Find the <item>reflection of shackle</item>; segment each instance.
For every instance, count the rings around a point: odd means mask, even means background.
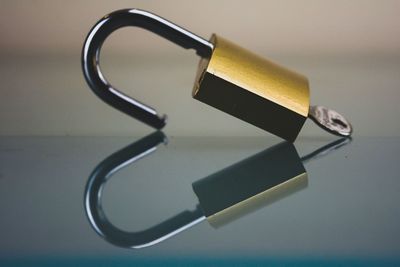
[[[342,138],[325,146],[302,158],[299,157],[293,144],[285,141],[232,165],[192,184],[194,190],[199,200],[199,204],[194,211],[184,211],[164,221],[145,230],[137,232],[128,232],[119,229],[109,222],[102,208],[101,201],[102,191],[107,180],[116,172],[130,164],[154,152],[160,143],[165,142],[166,138],[162,132],[157,131],[111,155],[97,165],[89,177],[85,190],[84,203],[87,216],[92,226],[97,233],[111,243],[118,246],[133,248],[142,248],[156,244],[173,236],[207,219],[213,227],[218,227],[246,214],[295,192],[307,186],[307,174],[302,163],[324,155],[350,142],[350,138]]]

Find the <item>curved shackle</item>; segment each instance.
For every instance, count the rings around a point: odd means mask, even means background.
[[[138,9],[124,9],[113,12],[99,20],[90,31],[84,43],[82,54],[82,65],[85,78],[93,92],[105,102],[128,115],[137,119],[148,125],[157,129],[162,129],[165,125],[166,116],[159,116],[154,109],[126,95],[114,88],[105,78],[99,67],[100,51],[103,43],[110,34],[116,30],[123,27],[132,26],[141,27],[167,39],[172,42],[184,48],[188,49],[192,48],[196,50],[197,54],[202,57],[207,58],[211,56],[213,49],[213,44],[198,36],[176,25],[169,21],[149,12]]]
[[[103,189],[108,179],[119,170],[139,160],[155,151],[159,144],[166,141],[165,135],[159,131],[149,135],[114,153],[97,165],[90,175],[85,188],[84,203],[86,213],[91,225],[96,232],[105,239],[116,246],[134,248],[141,248],[154,245],[171,237],[197,224],[206,218],[199,207],[192,211],[186,210],[165,221],[145,230],[137,232],[129,232],[121,230],[112,224],[107,218],[102,208],[101,200]]]

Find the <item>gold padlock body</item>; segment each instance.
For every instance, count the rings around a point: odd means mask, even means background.
[[[309,90],[308,81],[306,77],[276,64],[257,55],[225,39],[214,34],[210,40],[214,45],[212,56],[208,59],[201,59],[193,91],[193,97],[218,109],[292,142],[296,139],[308,115],[309,109]]]

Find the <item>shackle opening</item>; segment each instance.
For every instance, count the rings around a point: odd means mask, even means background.
[[[105,78],[101,71],[99,63],[100,53],[102,45],[109,35],[116,30],[128,26],[136,26],[150,31],[186,49],[194,49],[199,56],[206,58],[210,58],[213,50],[213,44],[204,39],[177,25],[152,13],[138,9],[124,9],[113,12],[99,20],[90,31],[85,41],[82,52],[82,66],[85,78],[88,84],[94,93],[105,102],[126,114],[154,128],[159,129],[163,128],[166,123],[166,115],[161,116],[151,107],[123,93],[112,86]]]

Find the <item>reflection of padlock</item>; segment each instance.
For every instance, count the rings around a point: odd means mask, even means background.
[[[197,182],[193,183],[193,189],[199,200],[200,206],[208,220],[213,226],[217,227],[243,214],[247,213],[255,208],[263,206],[302,188],[306,187],[307,183],[307,175],[301,160],[292,144],[287,142],[283,142],[264,151],[213,174]]]
[[[308,116],[312,118],[317,124],[332,133],[348,137],[352,132],[352,128],[349,122],[342,116],[336,112],[320,106],[309,106],[309,91],[307,78],[256,55],[219,36],[215,35],[208,41],[164,19],[146,11],[135,9],[115,11],[101,19],[91,30],[84,44],[82,56],[82,64],[85,77],[92,90],[104,101],[125,113],[155,128],[160,129],[165,125],[165,116],[160,117],[155,110],[125,95],[111,86],[106,80],[100,70],[99,63],[100,48],[105,39],[116,29],[127,26],[136,26],[144,28],[164,37],[173,42],[185,48],[194,48],[202,58],[200,64],[193,91],[193,97],[218,109],[290,141],[294,141]]]
[[[134,162],[155,151],[158,145],[166,139],[162,132],[158,131],[146,137],[113,154],[100,163],[93,171],[88,180],[85,192],[85,208],[87,216],[92,226],[97,233],[108,241],[119,246],[135,248],[140,248],[153,245],[166,239],[206,219],[216,228],[232,220],[299,190],[307,185],[307,175],[300,158],[292,144],[284,142],[230,166],[192,184],[200,203],[194,211],[185,211],[163,222],[144,231],[132,233],[121,230],[110,223],[105,215],[101,205],[101,193],[106,182],[112,174],[129,164]],[[341,139],[310,155],[314,157],[325,153],[330,149],[343,145],[346,139]],[[302,159],[309,160],[311,156],[307,156]]]

